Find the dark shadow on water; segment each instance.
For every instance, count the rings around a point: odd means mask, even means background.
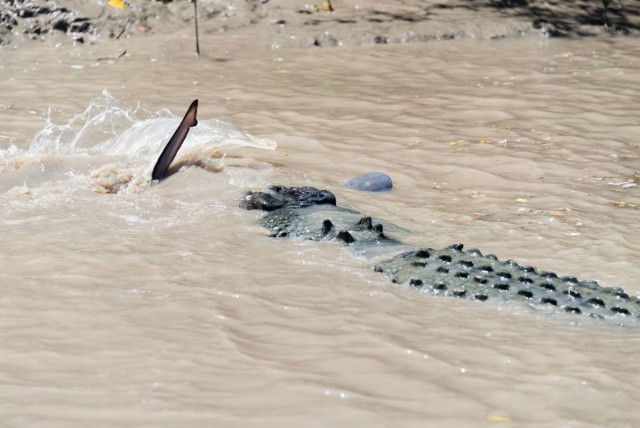
[[[528,20],[534,27],[554,37],[591,36],[602,34],[618,34],[622,35],[640,31],[640,0],[613,0],[609,3],[609,7],[605,9],[601,0],[440,0],[425,2],[424,8],[420,12],[415,11],[403,13],[375,10],[368,12],[367,21],[376,24],[380,23],[399,22],[417,23],[431,19],[431,14],[437,14],[441,11],[460,9],[471,11],[494,10],[505,18],[509,17]]]
[[[535,28],[545,29],[552,36],[579,36],[594,35],[600,32],[606,32],[614,34],[628,34],[631,30],[640,31],[640,1],[612,1],[606,10],[600,0],[549,0],[545,1],[531,0],[468,0],[461,2],[457,6],[479,11],[482,8],[493,8],[509,16],[529,19]]]

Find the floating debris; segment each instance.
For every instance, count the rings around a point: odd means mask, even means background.
[[[614,202],[612,205],[613,207],[618,208],[636,208],[637,206],[637,205],[629,203],[622,201],[618,201],[620,202]]]
[[[610,182],[608,182],[608,185],[617,186],[623,189],[638,187],[638,183],[636,181],[638,176],[634,176],[634,179],[630,181],[631,180],[617,180]]]

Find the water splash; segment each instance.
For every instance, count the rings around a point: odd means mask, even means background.
[[[77,182],[88,183],[97,193],[115,193],[125,190],[137,192],[143,191],[149,184],[150,171],[164,146],[182,119],[166,109],[153,112],[140,105],[130,108],[122,104],[105,89],[101,96],[89,101],[87,108],[82,112],[63,119],[58,124],[53,118],[57,112],[50,108],[47,114],[46,125],[35,134],[27,151],[12,147],[0,151],[0,173],[0,191],[6,191],[16,186],[33,187],[47,182],[73,179]],[[232,124],[218,119],[199,119],[198,127],[192,128],[175,162],[184,166],[197,165],[211,171],[223,170],[224,158],[219,149],[241,147],[248,147],[272,150],[276,148],[275,141],[256,138],[243,132]]]
[[[41,153],[88,153],[93,154],[139,156],[146,158],[150,155],[160,151],[180,122],[181,117],[176,115],[165,109],[153,113],[138,105],[135,109],[125,107],[105,89],[102,96],[90,101],[86,110],[71,117],[66,124],[53,124],[50,111],[46,126],[35,135],[30,147],[30,152]],[[274,150],[277,144],[271,140],[256,138],[241,131],[232,124],[218,119],[199,119],[198,126],[191,130],[190,134],[183,146],[188,149],[198,148],[249,147]]]

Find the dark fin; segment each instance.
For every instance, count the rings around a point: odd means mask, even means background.
[[[198,102],[197,98],[191,104],[183,119],[171,138],[162,152],[155,165],[152,174],[152,180],[161,180],[167,177],[169,168],[177,153],[187,136],[190,127],[196,126],[198,122],[196,118]]]

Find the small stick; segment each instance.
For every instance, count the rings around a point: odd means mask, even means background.
[[[115,57],[101,57],[96,59],[96,61],[116,61],[128,53],[127,52],[125,49],[122,53]]]
[[[193,0],[194,7],[195,25],[196,46],[196,51],[198,56],[200,55],[199,42],[198,22],[197,9],[197,0]]]

